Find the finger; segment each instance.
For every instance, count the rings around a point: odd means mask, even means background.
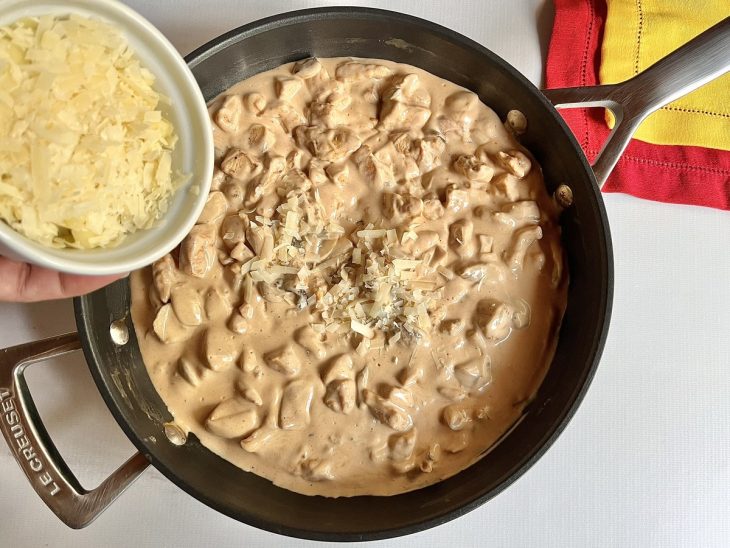
[[[102,276],[84,276],[62,273],[34,265],[13,261],[4,257],[0,257],[0,301],[31,302],[72,297],[88,293],[104,286],[124,276],[126,274]]]

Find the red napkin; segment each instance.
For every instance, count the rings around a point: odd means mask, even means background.
[[[656,145],[633,139],[603,188],[603,192],[622,192],[646,199],[663,202],[697,205],[730,210],[730,152],[700,147]],[[546,75],[547,88],[599,85],[600,56],[604,24],[606,17],[606,4],[604,0],[554,0],[555,20],[549,47]],[[593,161],[609,133],[603,109],[566,109],[559,111],[572,130],[589,160]]]

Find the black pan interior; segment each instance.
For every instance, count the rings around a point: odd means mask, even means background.
[[[208,101],[237,81],[284,63],[311,56],[347,56],[381,58],[415,65],[472,90],[503,117],[511,108],[520,108],[529,119],[529,128],[522,140],[542,164],[550,190],[562,182],[570,184],[575,196],[574,206],[564,214],[562,223],[571,279],[568,308],[563,322],[555,359],[534,403],[516,428],[483,459],[456,476],[431,487],[398,496],[337,499],[303,496],[273,486],[270,482],[240,470],[202,447],[194,437],[183,447],[174,446],[166,440],[162,426],[171,417],[148,379],[128,314],[129,290],[126,280],[75,301],[76,316],[89,366],[103,397],[129,438],[166,477],[201,501],[235,519],[281,534],[324,540],[358,540],[383,538],[415,532],[457,517],[494,496],[521,475],[545,451],[570,418],[586,390],[599,359],[609,321],[612,292],[612,256],[607,219],[592,173],[570,132],[540,92],[503,60],[474,42],[443,27],[405,15],[371,9],[327,8],[288,13],[239,28],[196,50],[187,60]],[[120,348],[111,343],[108,325],[119,318],[125,318],[132,334],[129,344]]]

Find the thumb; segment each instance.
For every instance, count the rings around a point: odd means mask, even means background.
[[[100,276],[84,276],[57,272],[40,266],[13,261],[4,257],[0,257],[0,301],[29,302],[58,299],[72,297],[88,293],[105,286],[127,274]]]

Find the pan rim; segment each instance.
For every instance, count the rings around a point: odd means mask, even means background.
[[[184,481],[168,466],[148,451],[147,447],[128,424],[113,398],[107,382],[98,366],[101,362],[96,349],[90,343],[93,327],[87,323],[89,300],[85,297],[74,298],[74,308],[83,351],[93,378],[108,408],[128,438],[156,469],[182,490],[213,509],[240,522],[274,533],[308,540],[345,542],[379,540],[412,534],[440,525],[469,513],[506,489],[530,469],[554,443],[572,419],[590,387],[602,355],[611,318],[614,282],[612,245],[608,220],[603,200],[592,170],[574,136],[557,111],[543,94],[514,67],[480,44],[455,31],[427,20],[393,11],[370,8],[334,6],[285,12],[252,22],[227,32],[199,47],[184,58],[191,69],[220,50],[247,38],[273,29],[314,20],[346,17],[352,19],[377,19],[411,23],[477,52],[499,66],[531,91],[543,104],[565,133],[591,182],[596,216],[601,224],[605,250],[605,260],[601,267],[604,272],[605,288],[598,304],[601,322],[596,330],[590,354],[592,358],[578,385],[561,414],[545,432],[540,442],[508,471],[504,480],[492,489],[465,502],[458,508],[435,517],[404,526],[363,533],[335,533],[290,527],[242,513],[217,502]]]

